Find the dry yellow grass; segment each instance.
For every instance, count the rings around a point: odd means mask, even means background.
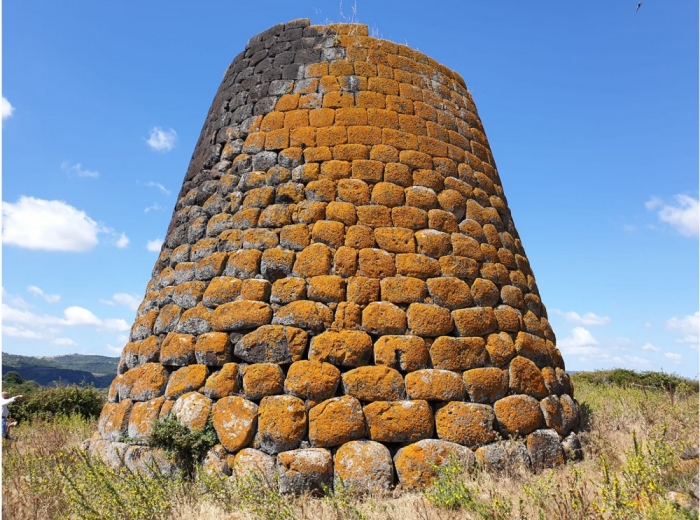
[[[138,479],[127,473],[110,472],[81,458],[80,444],[94,432],[94,423],[73,418],[22,425],[14,431],[17,440],[3,450],[3,519],[103,518],[192,520],[197,519],[383,519],[394,520],[503,519],[540,518],[548,519],[667,518],[697,518],[697,502],[688,495],[689,485],[698,472],[697,459],[682,461],[679,454],[687,447],[698,447],[698,393],[676,393],[673,404],[665,391],[593,385],[579,380],[575,393],[586,415],[583,434],[584,460],[535,475],[525,471],[506,475],[493,475],[477,470],[465,475],[453,468],[445,473],[435,487],[421,494],[396,491],[391,495],[357,497],[342,489],[326,497],[283,497],[253,481],[232,485],[203,477],[193,484],[169,480]],[[690,509],[675,505],[690,500]]]

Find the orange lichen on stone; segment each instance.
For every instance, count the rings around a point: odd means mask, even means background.
[[[212,421],[220,442],[227,451],[234,453],[251,445],[256,432],[258,416],[258,406],[250,401],[238,396],[229,396],[220,399],[213,404],[211,412]]]
[[[427,401],[420,400],[418,401],[376,401],[364,406],[363,409],[370,439],[381,442],[413,442],[431,437],[434,430],[433,414]]]
[[[386,365],[395,369],[409,372],[427,367],[429,359],[429,351],[423,339],[417,336],[384,335],[378,338],[374,346],[374,355],[375,363],[379,365]]]
[[[306,300],[300,300],[288,304],[281,308],[277,311],[273,320],[273,324],[288,325],[311,330],[318,331],[329,328],[333,321],[333,312],[325,305],[319,302],[313,302]]]
[[[234,348],[234,354],[245,361],[251,363],[276,363],[285,364],[301,360],[307,346],[308,334],[303,330],[295,327],[279,325],[265,325],[247,334],[237,342]]]
[[[454,323],[449,310],[437,305],[418,303],[411,303],[406,314],[408,322],[408,327],[411,332],[416,335],[431,337],[442,336],[450,333],[454,327]]]
[[[282,393],[284,386],[284,374],[280,366],[275,363],[257,363],[245,367],[242,371],[242,388],[245,395],[248,399],[254,400],[258,400],[266,396]]]
[[[504,397],[508,394],[509,385],[508,372],[494,367],[487,367],[468,370],[463,373],[463,379],[465,387],[471,401],[477,403],[492,403]]]
[[[411,490],[426,489],[438,478],[439,468],[449,464],[454,457],[465,469],[469,469],[475,462],[475,457],[471,450],[456,443],[434,439],[425,439],[400,449],[393,458],[399,480],[403,489]]]
[[[345,443],[337,449],[334,459],[334,474],[336,486],[340,483],[350,489],[371,492],[380,492],[389,490],[393,484],[393,466],[390,452],[385,446],[377,442],[366,440],[358,440]]]
[[[347,300],[349,302],[361,305],[365,305],[373,301],[377,301],[379,299],[380,289],[380,279],[361,277],[349,277],[347,284]]]
[[[373,248],[364,248],[359,251],[358,259],[359,273],[362,277],[375,278],[383,278],[394,275],[396,271],[395,262],[393,255],[381,249]]]
[[[328,330],[312,338],[308,356],[310,361],[314,361],[329,362],[335,365],[354,367],[361,366],[367,364],[372,354],[372,339],[366,332],[346,330],[340,331],[334,331]]]
[[[414,253],[416,248],[413,231],[410,229],[398,227],[381,227],[374,230],[376,241],[380,248],[391,253]]]
[[[439,438],[448,441],[457,443],[474,449],[485,444],[498,440],[498,435],[494,428],[495,420],[495,415],[491,406],[480,404],[460,402],[450,402],[439,408],[435,415],[436,429]]]
[[[176,399],[187,392],[198,391],[204,386],[208,375],[208,370],[206,365],[198,364],[191,364],[191,365],[181,368],[171,374],[165,392],[165,397],[169,399]]]
[[[543,416],[538,401],[532,397],[527,395],[511,395],[498,400],[494,405],[494,410],[499,428],[502,433],[513,436],[524,436],[541,427],[543,423]]]
[[[548,391],[546,387],[541,373],[534,362],[521,356],[517,356],[510,361],[509,368],[509,383],[510,391],[515,394],[526,394],[541,400],[548,395]]]
[[[325,303],[345,301],[345,281],[339,276],[333,275],[311,277],[308,281],[307,293],[309,300],[318,301]]]
[[[197,392],[190,392],[183,395],[176,400],[170,413],[181,423],[193,430],[203,430],[206,424],[210,412],[212,400]]]
[[[284,305],[291,302],[304,299],[306,296],[306,281],[302,278],[283,278],[274,282],[271,289],[270,301],[273,303]]]
[[[159,417],[160,410],[165,398],[160,397],[149,401],[134,403],[129,416],[129,420],[127,434],[130,438],[141,440],[147,440],[151,434],[153,424]]]
[[[161,396],[165,390],[169,375],[167,371],[161,364],[155,363],[147,363],[130,370],[124,375],[123,384],[129,388],[128,397],[134,401],[147,401]]]
[[[239,392],[238,380],[239,366],[237,363],[225,363],[221,369],[210,375],[207,379],[204,387],[201,391],[205,395],[211,399],[216,400],[236,394]]]
[[[290,366],[284,384],[285,392],[303,399],[310,399],[316,401],[320,401],[328,399],[334,395],[340,381],[340,372],[334,365],[325,362],[301,360],[294,363]]]
[[[232,346],[230,342],[228,334],[220,332],[210,332],[199,335],[195,344],[195,357],[198,363],[204,365],[217,366],[221,366],[231,360],[231,350]]]
[[[98,424],[98,431],[102,439],[116,441],[127,432],[129,417],[133,404],[132,400],[126,399],[116,403],[106,403],[103,408]]]
[[[415,277],[426,280],[440,275],[441,270],[440,265],[436,260],[421,254],[406,253],[404,254],[397,254],[395,259],[396,271],[399,275]]]
[[[293,268],[293,272],[299,276],[310,277],[330,274],[332,258],[332,253],[326,244],[312,244],[301,251],[297,255],[296,261]]]
[[[440,336],[434,341],[430,348],[430,356],[432,363],[435,368],[447,370],[467,370],[479,367],[484,366],[487,360],[487,353],[484,346],[484,340],[479,337],[456,338],[447,336]]]
[[[273,314],[269,304],[263,302],[243,300],[224,304],[217,307],[212,314],[211,321],[212,328],[217,331],[228,331],[253,328],[270,323]]]
[[[407,303],[420,302],[424,300],[427,294],[427,288],[424,281],[410,277],[391,277],[382,279],[380,283],[381,289],[381,296],[382,300],[397,304],[403,304]]]
[[[393,304],[388,302],[372,302],[362,311],[362,326],[364,330],[372,334],[387,335],[403,334],[406,330],[406,314],[400,308]]]
[[[483,336],[495,331],[497,326],[495,315],[493,309],[489,307],[475,307],[467,309],[452,310],[456,331],[459,336]]]
[[[433,369],[422,369],[406,374],[405,381],[407,396],[412,399],[431,401],[460,401],[464,399],[465,395],[465,388],[462,379],[458,373],[447,370]]]
[[[363,437],[365,433],[366,426],[361,404],[357,399],[348,395],[326,400],[310,409],[309,414],[309,441],[313,447],[330,447],[337,446],[349,441]]]
[[[362,401],[395,401],[405,399],[406,395],[405,387],[403,378],[400,373],[396,370],[387,366],[367,366],[354,369],[342,374],[343,390],[346,395],[350,395]]]
[[[261,401],[258,410],[258,433],[256,439],[256,443],[263,452],[273,454],[298,448],[307,431],[307,418],[304,402],[298,398],[291,396],[280,395],[264,397]]]

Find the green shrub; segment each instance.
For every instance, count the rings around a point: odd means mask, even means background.
[[[77,415],[87,418],[98,418],[105,401],[104,394],[91,386],[82,386],[72,385],[43,389],[39,388],[26,393],[13,392],[14,396],[21,393],[24,397],[10,405],[10,414],[13,419],[19,421],[42,419],[50,419],[54,417]]]
[[[169,417],[163,420],[159,420],[154,423],[151,435],[148,442],[150,446],[163,449],[176,457],[185,474],[190,478],[194,476],[197,465],[205,455],[219,440],[210,418],[203,430],[192,430],[173,417]]]

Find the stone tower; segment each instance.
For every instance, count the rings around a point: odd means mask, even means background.
[[[228,68],[209,111],[184,180],[164,242],[105,405],[90,451],[112,461],[118,453],[132,466],[158,454],[143,445],[155,420],[171,416],[195,430],[212,421],[220,442],[205,458],[205,466],[229,473],[258,469],[268,475],[277,470],[282,491],[294,491],[342,480],[345,485],[365,489],[422,487],[434,476],[433,461],[440,463],[451,455],[500,470],[515,461],[536,468],[561,462],[574,454],[580,412],[524,250],[513,223],[486,136],[463,78],[412,48],[368,36],[367,26],[352,24],[310,26],[307,19],[277,25],[252,38]]]

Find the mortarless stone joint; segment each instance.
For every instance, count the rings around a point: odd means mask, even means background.
[[[277,471],[281,491],[297,492],[338,482],[362,490],[423,488],[435,477],[435,466],[453,457],[500,471],[521,464],[536,469],[557,464],[581,454],[576,436],[581,414],[531,269],[511,216],[482,124],[462,77],[426,56],[403,45],[368,37],[367,26],[354,24],[310,26],[307,19],[274,26],[253,38],[228,68],[212,104],[185,177],[161,251],[123,353],[89,452],[112,463],[143,469],[152,460],[168,471],[176,469],[163,453],[143,446],[155,420],[173,416],[192,429],[201,429],[211,417],[220,443],[206,455],[205,469],[239,475],[256,470],[270,477]]]

